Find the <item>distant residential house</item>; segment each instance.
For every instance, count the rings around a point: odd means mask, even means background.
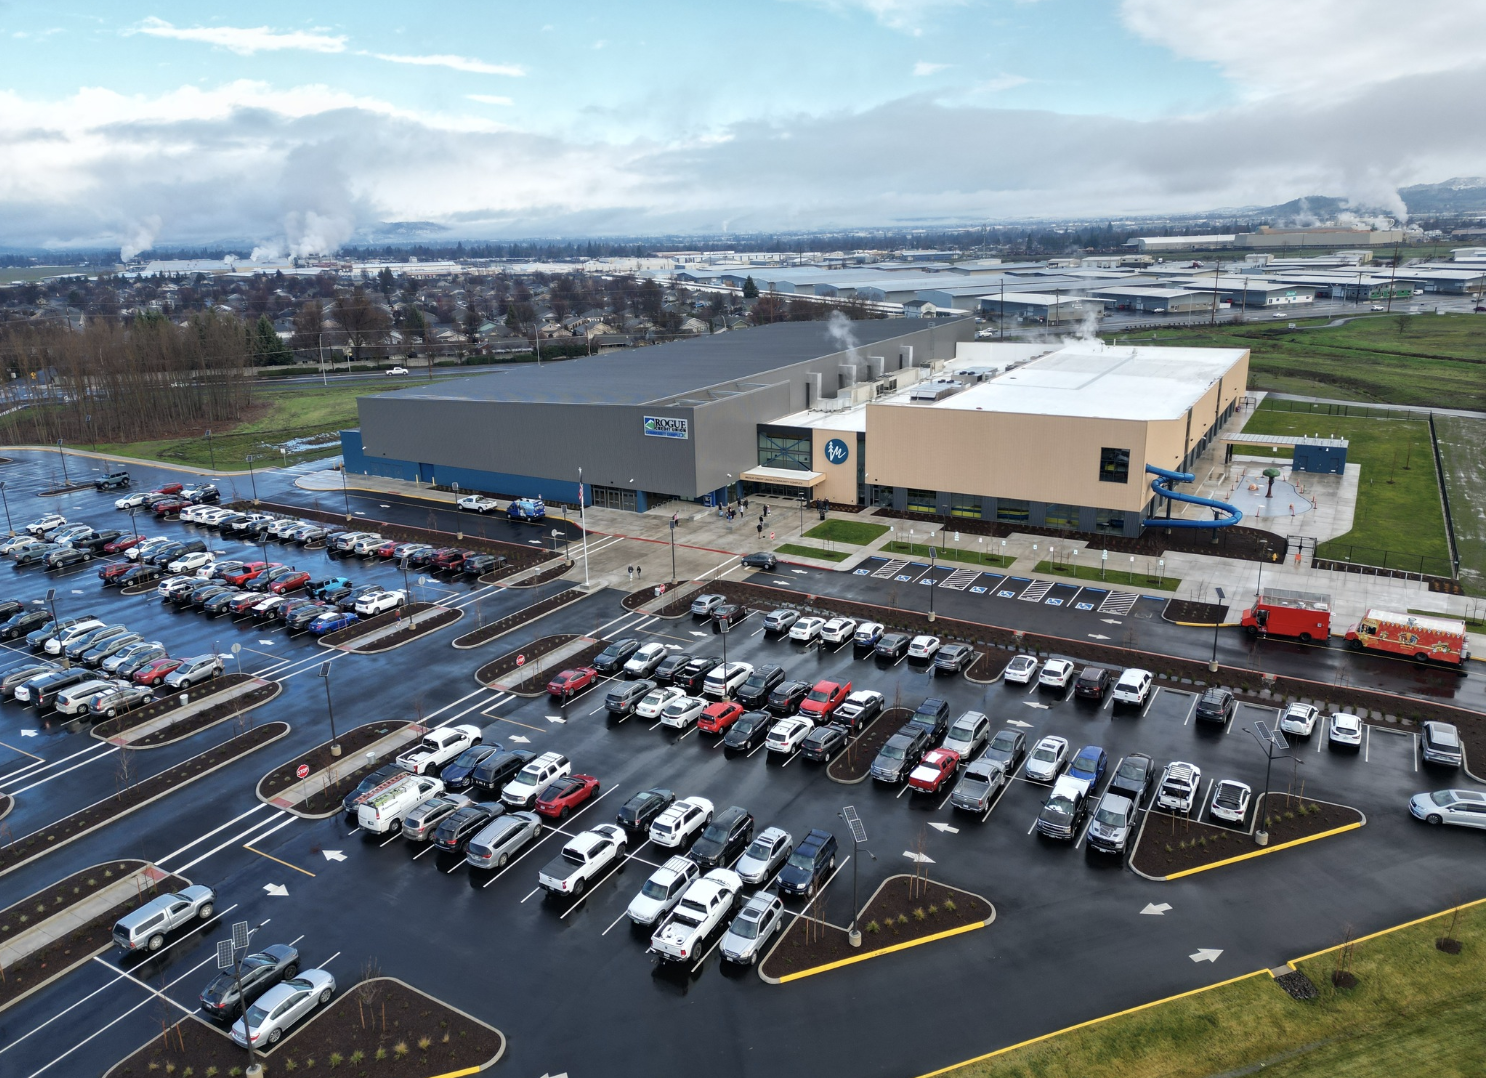
[[[709,332],[709,326],[707,322],[701,319],[694,317],[688,317],[681,322],[679,329],[682,333],[697,335]]]

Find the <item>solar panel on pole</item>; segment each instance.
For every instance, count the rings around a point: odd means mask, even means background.
[[[843,817],[851,831],[854,842],[860,844],[867,842],[867,837],[864,826],[854,806],[846,806],[843,810]]]
[[[219,970],[224,971],[232,969],[234,962],[234,946],[231,940],[222,940],[217,945],[216,965]]]
[[[246,950],[249,944],[249,924],[245,921],[240,921],[232,925],[232,946],[238,950]]]

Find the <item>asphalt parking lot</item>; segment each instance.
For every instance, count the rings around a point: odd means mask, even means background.
[[[624,613],[614,593],[600,592],[472,653],[448,646],[479,615],[490,621],[564,585],[519,592],[460,584],[443,597],[468,611],[459,625],[378,657],[331,653],[310,640],[164,609],[153,599],[103,591],[91,569],[53,583],[67,607],[122,621],[183,655],[242,643],[243,669],[282,681],[285,692],[252,716],[293,723],[291,737],[2,878],[0,889],[17,898],[89,863],[138,855],[217,889],[222,919],[267,922],[254,941],[292,941],[346,983],[369,962],[501,1027],[512,1039],[501,1069],[518,1074],[706,1071],[723,1075],[842,1073],[911,1075],[1094,1016],[1223,979],[1438,909],[1486,885],[1479,834],[1414,824],[1403,803],[1415,791],[1469,781],[1420,771],[1412,735],[1372,730],[1360,753],[1331,753],[1320,734],[1298,744],[1297,764],[1276,765],[1274,787],[1285,788],[1292,768],[1310,796],[1357,806],[1370,820],[1362,831],[1169,884],[1146,882],[1115,860],[1029,834],[1046,788],[1018,779],[983,820],[951,811],[942,800],[867,783],[843,787],[805,759],[726,755],[711,736],[606,720],[600,687],[559,707],[480,688],[474,668],[540,634],[599,631],[720,655],[708,624]],[[478,723],[487,741],[566,753],[576,770],[600,778],[600,796],[563,825],[567,833],[609,819],[629,794],[655,784],[746,809],[799,837],[813,826],[847,835],[836,814],[848,803],[859,809],[870,839],[859,868],[862,898],[923,846],[935,878],[984,895],[997,906],[997,922],[980,932],[776,988],[711,954],[689,967],[658,969],[622,913],[664,851],[632,844],[625,864],[576,903],[543,898],[535,876],[563,839],[552,833],[501,872],[474,872],[450,857],[354,831],[343,818],[304,822],[256,802],[251,791],[261,773],[328,736],[324,688],[314,673],[329,658],[337,726],[421,715],[429,724]],[[782,664],[795,679],[842,678],[911,707],[932,693],[1036,739],[1047,732],[1107,749],[1112,765],[1130,750],[1199,764],[1205,781],[1232,777],[1262,787],[1265,757],[1246,729],[1264,710],[1244,707],[1223,730],[1196,724],[1190,694],[1164,686],[1142,713],[1021,687],[933,677],[907,661],[888,668],[843,648],[805,648],[764,634],[753,615],[728,638],[728,660]],[[98,1073],[155,1032],[169,1010],[135,979],[189,1009],[209,974],[220,926],[182,938],[160,956],[124,966],[110,953],[0,1014],[0,1072],[22,1077]],[[18,796],[7,825],[17,836],[83,806],[113,787],[116,751],[71,725],[40,725],[28,710],[0,704],[0,788]],[[984,583],[935,590],[945,602],[990,603],[1098,627],[1101,614],[997,596]],[[401,585],[395,568],[296,550],[289,558],[317,575]],[[226,738],[219,728],[171,747],[133,754],[146,775]],[[115,520],[111,496],[82,493],[76,500],[27,500],[100,525]],[[851,843],[845,843],[822,915],[840,925],[850,918]],[[47,588],[40,570],[21,570],[7,593],[30,600]],[[907,582],[812,574],[841,588],[921,587]],[[1173,630],[1156,619],[1133,619],[1138,639]],[[1200,948],[1222,952],[1211,964],[1191,959]],[[1160,916],[1141,913],[1152,902],[1171,906]]]

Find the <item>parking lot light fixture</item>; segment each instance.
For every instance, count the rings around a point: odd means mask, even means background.
[[[1209,666],[1210,672],[1216,673],[1218,669],[1217,655],[1218,643],[1218,632],[1221,625],[1221,615],[1215,613],[1213,647],[1211,660]],[[1219,606],[1225,601],[1225,593],[1221,587],[1215,588]]]
[[[934,608],[934,589],[937,585],[932,577],[936,567],[936,554],[935,549],[931,544],[929,549],[930,563],[930,572],[929,579],[931,590],[929,594],[929,610],[927,615],[927,619],[931,624],[936,620],[936,616]]]
[[[16,534],[14,530],[8,506],[8,497],[5,492],[6,490],[6,483],[0,480],[0,500],[3,500],[6,517],[8,533],[12,536]]]
[[[57,613],[55,604],[56,590],[53,588],[47,590],[46,600],[51,609],[53,630],[55,633],[57,624]],[[60,651],[64,670],[70,669],[70,661],[67,655],[66,649],[64,646]]]
[[[331,662],[327,660],[322,663],[318,671],[318,676],[323,680],[327,699],[327,707],[331,730],[331,755],[338,758],[341,754],[341,748],[335,731],[333,709],[329,680]]]
[[[253,504],[258,506],[259,502],[256,490],[256,482],[255,473],[253,468],[254,454],[247,454],[245,458],[250,474],[250,483],[252,487],[253,497]]]

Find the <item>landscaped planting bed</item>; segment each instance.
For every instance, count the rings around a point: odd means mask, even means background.
[[[453,646],[461,649],[477,647],[543,616],[582,597],[583,593],[575,589],[567,589],[545,598],[509,615],[464,634],[453,641]]]
[[[273,699],[283,690],[277,682],[265,682],[252,690],[202,710],[129,743],[129,749],[160,747],[227,720]],[[93,736],[105,740],[120,735],[184,706],[181,702],[181,693],[173,693],[168,697],[154,702],[142,708],[99,723],[91,731]],[[243,683],[258,680],[250,674],[228,674],[206,683],[209,692],[214,694]],[[193,688],[187,696],[197,691]]]
[[[621,600],[621,605],[625,610],[633,611],[638,609],[645,604],[659,598],[655,590],[655,586],[647,586],[625,594]],[[664,594],[672,592],[684,582],[670,581],[663,585],[665,590]]]
[[[558,564],[553,565],[517,582],[507,585],[512,588],[529,588],[538,586],[560,577],[573,568],[574,562],[563,558]]]
[[[338,738],[343,754],[338,758],[331,753],[331,742],[326,742],[275,768],[264,776],[258,783],[257,792],[260,797],[269,798],[302,780],[297,775],[298,768],[306,765],[309,769],[306,779],[328,768],[339,759],[343,760],[358,755],[363,748],[398,731],[409,724],[408,720],[388,720],[358,726]]]
[[[1237,829],[1155,813],[1150,813],[1131,861],[1132,866],[1145,875],[1159,879],[1211,866],[1238,857],[1316,836],[1365,821],[1360,811],[1349,807],[1281,794],[1271,794],[1272,804],[1265,817],[1269,840],[1266,847],[1257,846],[1251,833]]]
[[[531,697],[542,695],[551,679],[558,670],[549,670],[539,674],[533,674],[509,690],[515,695]],[[598,640],[578,653],[571,656],[565,661],[561,669],[568,669],[592,665],[597,655],[608,646],[606,641]],[[482,680],[483,668],[475,675]]]
[[[861,947],[852,948],[846,931],[801,918],[794,921],[759,968],[766,977],[779,979],[841,961],[869,957],[873,953],[958,929],[967,929],[990,920],[995,912],[990,903],[980,896],[921,877],[901,875],[888,878],[863,908],[856,921],[862,933]],[[849,891],[841,911],[832,916],[829,904],[818,898],[807,912],[820,921],[851,921]]]
[[[545,655],[562,647],[579,638],[579,634],[559,634],[536,639],[524,647],[515,649],[483,666],[476,673],[476,678],[483,683],[490,684],[525,665],[533,664]],[[517,658],[522,660],[519,664]]]
[[[888,631],[935,635],[948,642],[959,640],[1012,653],[1042,653],[1121,670],[1132,667],[1151,670],[1163,682],[1199,691],[1210,684],[1226,687],[1239,699],[1263,706],[1283,706],[1289,700],[1323,701],[1329,708],[1350,710],[1368,722],[1384,725],[1375,715],[1392,715],[1404,726],[1434,719],[1457,725],[1466,750],[1467,762],[1486,760],[1486,716],[1460,707],[1351,686],[1316,682],[1284,676],[1270,676],[1257,669],[1222,666],[1213,674],[1206,662],[1092,641],[1061,638],[943,617],[929,623],[926,613],[826,596],[803,597],[787,590],[744,582],[723,580],[706,584],[706,590],[725,595],[728,600],[756,610],[788,608],[827,617],[838,615],[884,623]],[[658,613],[677,616],[689,609],[690,598],[673,603]]]
[[[6,968],[0,983],[0,1010],[59,972],[110,946],[113,925],[127,912],[163,893],[168,893],[188,885],[186,880],[170,875]],[[97,891],[146,866],[143,860],[118,860],[84,869],[19,901],[0,912],[0,937],[10,940],[40,921],[58,914]]]
[[[838,782],[853,783],[866,779],[872,763],[884,744],[913,714],[912,709],[904,707],[888,707],[848,744],[846,750],[838,754],[827,767],[827,776]]]
[[[153,799],[286,735],[291,728],[285,722],[273,722],[233,737],[215,747],[190,758],[148,778],[137,781],[93,804],[0,848],[0,873],[16,867],[133,811]]]
[[[345,649],[360,654],[379,654],[439,630],[463,618],[463,610],[423,603],[404,608],[403,628],[360,646],[352,645]],[[412,620],[413,613],[421,613],[431,609],[437,609],[434,613],[421,619],[415,624]]]
[[[427,1078],[431,1075],[461,1074],[486,1067],[505,1054],[505,1037],[497,1030],[393,978],[376,977],[342,990],[331,1002],[303,1022],[270,1051],[259,1053],[269,1074],[342,1074],[383,1078]],[[194,1017],[181,1020],[107,1071],[108,1078],[151,1078],[240,1074],[247,1063],[247,1053],[223,1032]]]
[[[436,604],[424,602],[413,602],[393,610],[386,611],[342,629],[321,636],[319,642],[326,647],[344,647],[369,634],[406,620],[419,613],[433,609]]]

